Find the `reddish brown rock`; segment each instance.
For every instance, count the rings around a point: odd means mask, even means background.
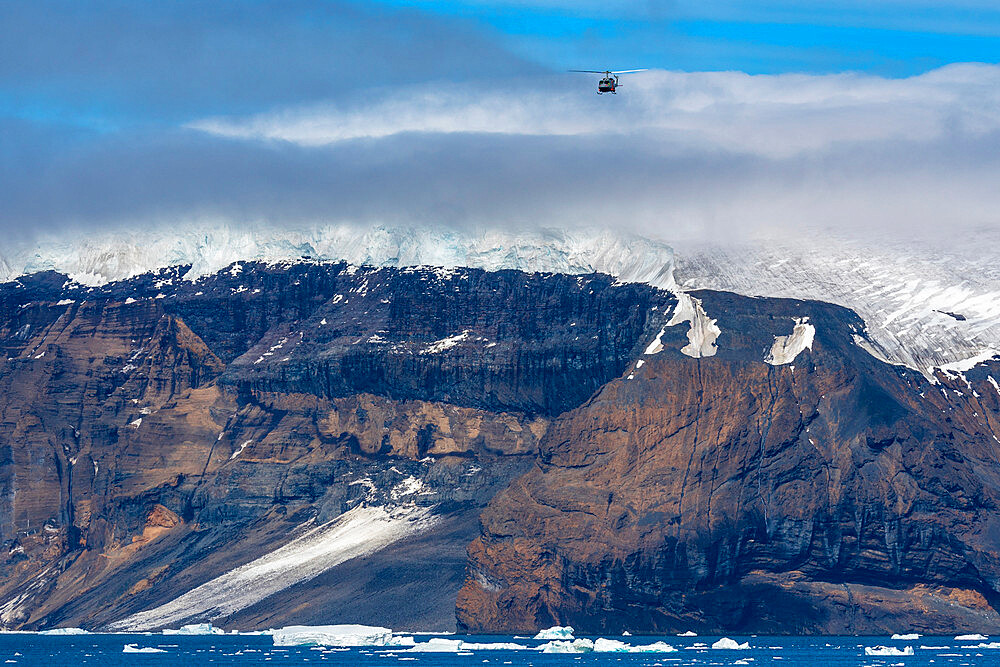
[[[996,438],[997,394],[987,383],[933,386],[917,373],[880,363],[852,343],[862,324],[849,312],[823,304],[739,298],[731,295],[703,293],[705,309],[721,326],[718,355],[696,359],[678,353],[688,326],[667,327],[663,352],[643,357],[645,363],[606,385],[588,402],[555,421],[544,438],[538,465],[494,499],[483,515],[483,535],[470,546],[470,572],[458,600],[459,626],[471,630],[522,632],[558,623],[591,633],[642,631],[883,633],[909,627],[925,632],[1000,630],[996,606],[1000,566],[1000,443]],[[790,334],[795,318],[808,316],[816,329],[816,341],[789,365],[772,366],[763,362],[774,336]]]

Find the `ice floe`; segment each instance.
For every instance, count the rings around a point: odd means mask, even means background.
[[[124,644],[122,653],[143,653],[147,654],[154,653],[165,653],[167,652],[163,649],[152,647],[139,647],[135,644]]]
[[[896,633],[891,636],[891,640],[897,640],[910,641],[920,639],[921,635],[916,633],[912,633],[902,634]]]
[[[429,652],[433,653],[448,652],[458,652],[463,650],[463,644],[462,640],[457,640],[434,637],[425,642],[417,643],[408,650],[411,652]]]
[[[652,644],[635,646],[626,643],[619,640],[603,638],[592,640],[585,638],[570,640],[553,640],[539,646],[537,650],[543,653],[662,653],[677,652],[676,648],[664,642],[657,642]]]
[[[592,640],[586,639],[577,639],[573,640],[554,640],[540,646],[537,649],[543,653],[589,653],[594,651],[594,644]]]
[[[727,637],[723,637],[711,645],[712,649],[743,650],[748,650],[750,647],[749,643],[740,643]]]
[[[270,631],[275,646],[319,646],[342,647],[382,646],[393,645],[393,630],[384,627],[349,624],[340,625],[306,626],[300,625],[284,627]]]
[[[909,646],[901,648],[883,646],[879,645],[880,646],[869,647],[865,647],[864,652],[866,656],[910,656],[914,654],[913,648]]]
[[[161,631],[163,635],[222,635],[226,632],[220,628],[216,628],[210,623],[199,623],[184,625],[178,629],[173,629],[165,628]]]
[[[66,628],[57,628],[39,631],[39,635],[55,636],[64,635],[83,635],[92,634],[88,631],[80,628],[72,627],[68,627]]]
[[[533,638],[537,640],[564,639],[573,639],[574,628],[570,626],[555,626],[539,631]]]
[[[988,640],[988,636],[980,634],[965,634],[961,635],[958,635],[953,638],[957,641],[983,641]]]
[[[461,647],[462,651],[493,650],[528,650],[527,646],[511,642],[481,643],[471,643],[463,641]]]

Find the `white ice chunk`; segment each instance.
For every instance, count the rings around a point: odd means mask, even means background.
[[[864,652],[866,656],[910,656],[914,654],[913,648],[909,646],[901,648],[880,646],[873,647],[865,647]]]
[[[83,635],[92,634],[88,631],[80,628],[72,627],[68,627],[66,628],[57,628],[45,630],[38,632],[39,635],[49,635],[53,636],[68,635]]]
[[[588,639],[576,639],[571,641],[567,640],[557,640],[551,641],[538,647],[537,649],[543,653],[589,653],[594,651],[594,642]]]
[[[628,644],[619,640],[603,638],[598,638],[594,643],[593,651],[598,652],[628,652],[632,647]]]
[[[167,653],[163,649],[151,647],[139,647],[135,644],[127,644],[123,646],[123,653]]]
[[[539,631],[533,638],[537,640],[562,639],[573,639],[574,628],[570,626],[555,626]]]
[[[306,626],[289,626],[271,631],[272,639],[275,646],[308,646],[312,645],[338,647],[387,646],[392,638],[392,630],[384,627],[346,624],[342,625]]]
[[[161,631],[163,635],[222,635],[226,632],[220,628],[216,628],[210,623],[198,623],[185,625],[178,629],[173,629],[165,628]]]
[[[740,643],[727,637],[723,637],[711,645],[711,649],[748,650],[750,647],[749,643]]]
[[[910,641],[919,639],[922,635],[915,633],[900,634],[898,633],[892,635],[890,639],[895,640]]]
[[[811,349],[815,334],[815,327],[808,323],[808,318],[796,318],[792,334],[785,336],[776,336],[769,353],[765,358],[766,363],[777,366],[791,363],[804,349]]]
[[[448,652],[453,653],[463,650],[463,642],[460,640],[455,640],[440,638],[432,638],[425,642],[417,643],[408,650],[411,652],[422,652],[439,653]]]
[[[634,646],[630,648],[630,652],[635,653],[663,653],[676,652],[678,649],[671,645],[661,641],[659,641],[651,644],[645,645]]]
[[[678,637],[694,637],[699,636],[694,632],[689,630],[685,632],[677,634]]]
[[[528,647],[524,645],[510,642],[484,643],[471,643],[462,641],[461,649],[464,651],[491,650],[528,650]]]
[[[981,634],[965,634],[961,635],[958,635],[953,638],[957,641],[983,641],[988,640],[988,636]]]

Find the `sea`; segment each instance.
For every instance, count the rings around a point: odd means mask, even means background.
[[[547,642],[521,637],[447,635],[438,645],[440,652],[427,652],[418,648],[431,637],[417,636],[417,651],[410,647],[370,647],[276,646],[269,635],[225,635],[95,634],[60,636],[25,633],[0,633],[0,665],[60,666],[169,665],[283,665],[316,664],[385,667],[403,664],[407,667],[507,665],[549,666],[568,665],[575,667],[587,665],[671,667],[749,665],[756,667],[899,666],[1000,665],[1000,643],[929,636],[895,641],[887,637],[803,637],[731,636],[732,644],[747,646],[740,648],[711,648],[721,637],[618,637],[613,640],[633,647],[665,642],[677,650],[671,652],[639,653],[620,651],[595,652],[588,650],[585,642],[564,645],[570,653],[543,653],[538,648]],[[526,647],[515,650],[499,648],[463,648],[469,645],[497,645],[505,642]],[[884,650],[898,655],[869,655],[865,652]],[[615,647],[615,642],[605,642],[601,645]]]

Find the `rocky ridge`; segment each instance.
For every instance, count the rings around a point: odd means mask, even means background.
[[[995,359],[926,376],[879,360],[863,321],[845,308],[813,301],[753,298],[704,290],[680,295],[598,274],[568,275],[503,270],[366,267],[311,261],[232,264],[216,274],[189,280],[190,266],[175,266],[104,285],[84,286],[54,272],[37,273],[0,286],[0,527],[6,557],[0,565],[0,622],[7,628],[70,625],[143,629],[203,620],[246,629],[284,624],[356,621],[418,629],[455,627],[489,631],[520,631],[560,622],[589,631],[648,631],[847,632],[1000,628],[996,605],[1000,364]],[[267,564],[287,556],[290,564],[277,583],[258,577]]]

